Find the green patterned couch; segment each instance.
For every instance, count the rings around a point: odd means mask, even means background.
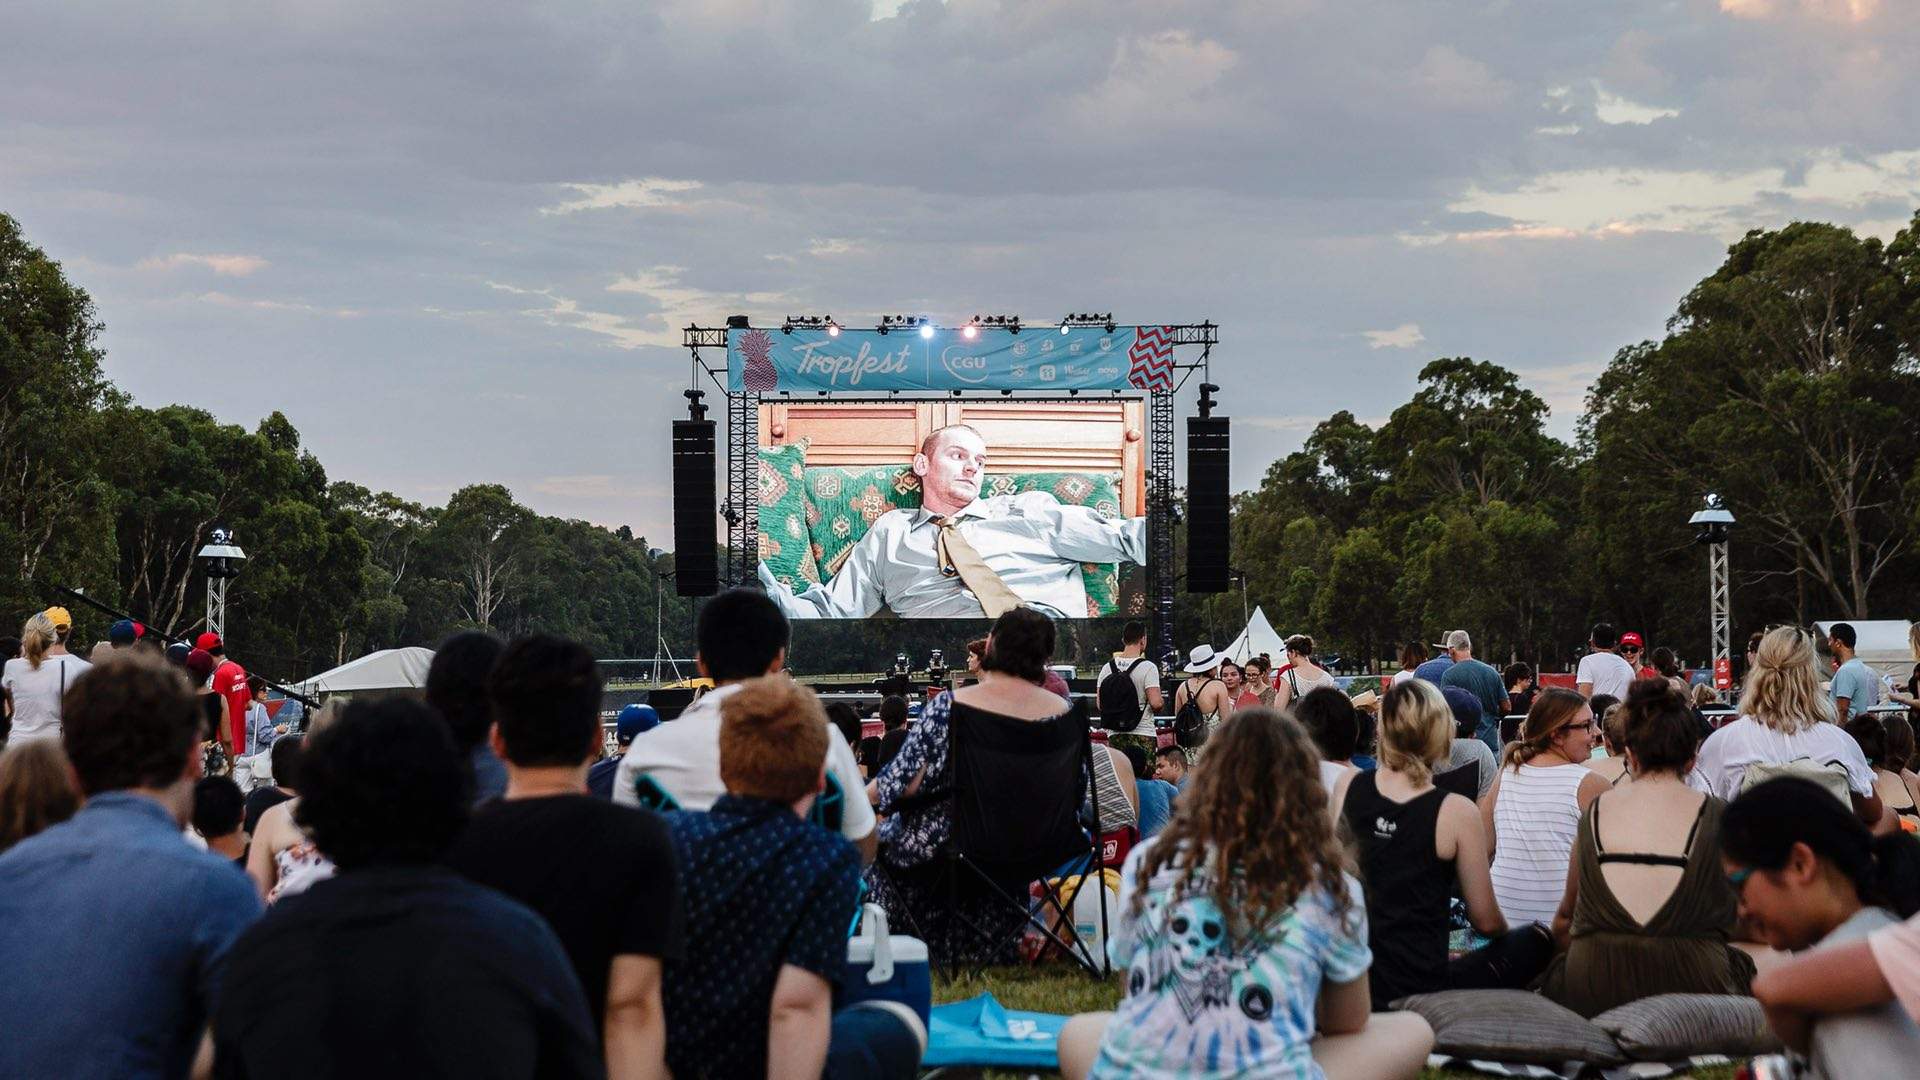
[[[830,579],[875,520],[892,509],[917,507],[922,503],[919,479],[906,464],[858,468],[806,465],[804,443],[760,449],[758,528],[760,558],[774,577],[797,591]],[[1088,506],[1105,516],[1122,515],[1117,473],[1038,472],[988,476],[981,497],[1045,490],[1051,492],[1062,504]],[[1083,563],[1091,617],[1121,614],[1123,592],[1119,564]],[[1133,587],[1127,607],[1138,608],[1144,600],[1140,590]]]

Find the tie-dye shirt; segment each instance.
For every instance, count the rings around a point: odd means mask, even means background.
[[[1172,903],[1175,873],[1164,869],[1147,885],[1145,909],[1136,917],[1131,909],[1140,861],[1153,842],[1133,850],[1122,873],[1118,925],[1109,943],[1112,960],[1127,969],[1127,993],[1105,1033],[1092,1076],[1177,1077],[1250,1075],[1317,1080],[1325,1075],[1311,1055],[1316,1005],[1323,980],[1345,984],[1365,974],[1372,960],[1360,883],[1343,874],[1351,905],[1343,919],[1333,911],[1331,894],[1321,888],[1305,894],[1283,916],[1246,942],[1229,941],[1219,908],[1204,893]]]

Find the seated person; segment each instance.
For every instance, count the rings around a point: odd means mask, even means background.
[[[1591,704],[1605,756],[1589,759],[1587,767],[1616,788],[1633,780],[1627,768],[1624,729],[1625,711],[1615,699],[1608,695],[1596,695]]]
[[[1489,938],[1506,932],[1506,924],[1494,899],[1489,872],[1489,847],[1478,809],[1470,798],[1435,786],[1432,770],[1461,742],[1470,743],[1491,759],[1483,741],[1457,737],[1462,717],[1430,682],[1412,678],[1390,688],[1382,703],[1379,770],[1348,773],[1334,799],[1336,818],[1345,818],[1359,853],[1373,957],[1370,979],[1373,1009],[1384,1010],[1389,1002],[1406,995],[1444,990],[1454,985],[1449,976],[1450,903],[1456,876],[1474,929]],[[1480,709],[1470,694],[1460,690],[1472,707],[1472,723],[1478,725]]]
[[[193,830],[205,843],[208,851],[234,862],[237,867],[244,870],[248,838],[243,830],[245,803],[237,784],[229,777],[216,776],[199,779],[194,786],[191,825]]]
[[[908,701],[898,694],[889,694],[881,702],[877,713],[883,727],[878,758],[878,769],[883,769],[898,753],[907,736]]]
[[[1360,718],[1346,693],[1336,687],[1322,686],[1305,692],[1292,707],[1291,714],[1309,734],[1320,756],[1316,769],[1323,787],[1330,798],[1340,781],[1355,768],[1352,762],[1359,742],[1361,726]]]
[[[300,820],[339,873],[269,911],[233,945],[212,1025],[219,1076],[232,1077],[436,1076],[459,1077],[599,1076],[603,1071],[599,1041],[578,980],[559,940],[544,919],[516,901],[459,875],[441,862],[467,820],[471,773],[445,722],[426,706],[403,697],[354,702],[308,741],[301,764]]]
[[[1898,918],[1920,910],[1920,841],[1898,834],[1877,838],[1826,790],[1804,779],[1781,778],[1755,786],[1730,804],[1723,817],[1721,859],[1750,927],[1770,946],[1785,953],[1813,949],[1801,959],[1780,964],[1756,978],[1753,987],[1778,1035],[1792,1048],[1807,1055],[1814,1074],[1825,1078],[1904,1075],[1920,1060],[1920,1025],[1886,994],[1868,1008],[1829,1007],[1833,996],[1855,994],[1854,987],[1874,981],[1872,957],[1858,957],[1829,993],[1810,973],[1850,948],[1865,953],[1869,935],[1898,925]]]
[[[1176,796],[1187,789],[1191,769],[1191,765],[1187,753],[1183,748],[1173,745],[1157,747],[1154,754],[1154,777],[1175,787]]]
[[[1894,813],[1905,825],[1920,827],[1920,810],[1904,779],[1896,769],[1905,762],[1899,759],[1890,760],[1888,729],[1880,714],[1868,713],[1854,717],[1846,723],[1845,730],[1859,745],[1874,773],[1876,793],[1886,808]]]
[[[610,801],[619,764],[635,738],[659,725],[658,712],[649,704],[633,703],[623,707],[617,716],[615,726],[616,749],[613,753],[595,762],[589,769],[586,782],[589,793],[598,798]],[[596,707],[596,727],[598,715]]]
[[[589,766],[600,753],[602,683],[593,655],[579,643],[548,634],[533,634],[511,641],[488,675],[487,689],[495,721],[489,737],[493,751],[507,766],[508,784],[503,796],[480,807],[445,861],[454,871],[527,905],[553,927],[579,980],[596,1035],[603,1038],[608,1075],[620,1078],[662,1075],[665,1030],[659,1001],[662,962],[680,955],[681,895],[671,842],[658,815],[592,797],[587,788]]]
[[[1530,922],[1550,925],[1565,891],[1570,857],[1585,808],[1607,788],[1606,782],[1584,768],[1591,746],[1592,714],[1585,697],[1574,691],[1551,688],[1537,696],[1518,738],[1504,747],[1500,775],[1480,803],[1483,819],[1495,853],[1491,870],[1496,898],[1509,925],[1516,928]]]
[[[1553,921],[1554,934],[1567,948],[1549,968],[1541,989],[1545,995],[1588,1018],[1625,1003],[1664,993],[1747,994],[1755,969],[1750,955],[1732,945],[1738,902],[1717,864],[1724,802],[1686,786],[1695,751],[1695,730],[1687,697],[1664,680],[1639,680],[1622,706],[1626,757],[1634,782],[1599,794],[1581,816],[1562,900]]]
[[[875,805],[888,814],[880,826],[881,858],[890,871],[912,871],[931,864],[944,850],[951,833],[951,801],[934,797],[951,789],[949,723],[963,722],[970,711],[1029,721],[1052,720],[1068,708],[1062,700],[1039,685],[1055,645],[1054,623],[1033,609],[1019,608],[1001,615],[993,625],[978,684],[938,694],[928,704],[897,755],[870,785]],[[916,926],[934,958],[960,958],[979,941],[974,925],[991,926],[1006,921],[1006,907],[990,894],[952,896],[944,881],[930,880],[911,873],[869,873],[870,896],[899,924]]]
[[[764,592],[736,587],[711,598],[701,607],[696,626],[696,661],[701,675],[712,679],[716,686],[676,718],[636,739],[618,765],[613,790],[616,804],[641,806],[638,782],[644,775],[668,795],[679,809],[704,810],[726,791],[719,770],[719,733],[722,704],[747,680],[783,671],[791,631],[787,620]],[[828,725],[828,766],[843,799],[839,831],[870,861],[875,847],[875,815],[866,795],[866,785],[852,751],[838,731]]]
[[[817,1078],[860,1059],[863,1075],[913,1077],[927,1037],[917,1015],[897,1002],[867,1003],[832,1014],[832,985],[845,963],[848,928],[858,905],[860,858],[846,840],[806,823],[812,800],[824,789],[830,730],[817,696],[783,674],[740,682],[722,705],[718,748],[725,791],[707,811],[676,811],[666,814],[687,896],[684,956],[666,964],[663,994],[667,1028],[667,1065],[674,1076]]]
[[[243,825],[250,837],[256,832],[260,818],[270,807],[292,800],[296,795],[296,771],[304,736],[295,734],[277,738],[269,752],[272,782],[255,788],[246,795]]]
[[[1144,1076],[1417,1077],[1434,1038],[1425,1021],[1413,1013],[1370,1014],[1368,920],[1359,883],[1342,869],[1344,861],[1318,776],[1319,753],[1297,723],[1272,709],[1256,708],[1233,713],[1214,734],[1181,814],[1154,840],[1135,849],[1122,871],[1119,916],[1109,943],[1111,957],[1127,968],[1127,994],[1113,1013],[1086,1013],[1071,1020],[1058,1038],[1061,1070],[1066,1078]]]
[[[1173,784],[1155,777],[1151,771],[1146,751],[1137,745],[1130,743],[1120,748],[1128,760],[1136,780],[1139,839],[1144,840],[1157,834],[1171,816],[1172,803],[1179,790]]]
[[[1493,752],[1477,734],[1482,720],[1481,702],[1469,691],[1459,686],[1446,686],[1440,689],[1455,724],[1447,759],[1444,763],[1436,763],[1437,775],[1459,777],[1453,785],[1435,780],[1438,785],[1476,801],[1490,789],[1497,774],[1497,764]],[[1382,736],[1384,756],[1384,726]]]

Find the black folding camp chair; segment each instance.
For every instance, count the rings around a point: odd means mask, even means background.
[[[1098,892],[1102,937],[1108,933],[1107,893],[1099,876],[1099,840],[1080,824],[1078,811],[1090,788],[1092,746],[1083,702],[1052,720],[1024,721],[954,703],[949,720],[949,784],[936,792],[909,797],[891,810],[919,808],[935,801],[946,801],[951,825],[948,843],[930,868],[918,872],[938,874],[949,917],[968,930],[977,947],[956,965],[977,972],[1012,944],[1005,929],[980,924],[956,902],[962,887],[990,898],[988,905],[1020,916],[1012,935],[1017,938],[1031,928],[1097,978],[1112,971],[1103,949],[1098,957],[1076,930],[1070,902],[1060,884],[1075,875]],[[883,857],[874,864],[880,874],[900,875]],[[905,919],[916,935],[926,937],[910,910]],[[1037,883],[1038,902],[1028,900],[1029,883]]]

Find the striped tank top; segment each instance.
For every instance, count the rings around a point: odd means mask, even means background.
[[[1525,764],[1502,771],[1494,815],[1496,852],[1490,873],[1497,904],[1511,928],[1531,922],[1550,924],[1565,891],[1572,848],[1576,840],[1580,814],[1576,792],[1589,772],[1583,765],[1534,766]]]

